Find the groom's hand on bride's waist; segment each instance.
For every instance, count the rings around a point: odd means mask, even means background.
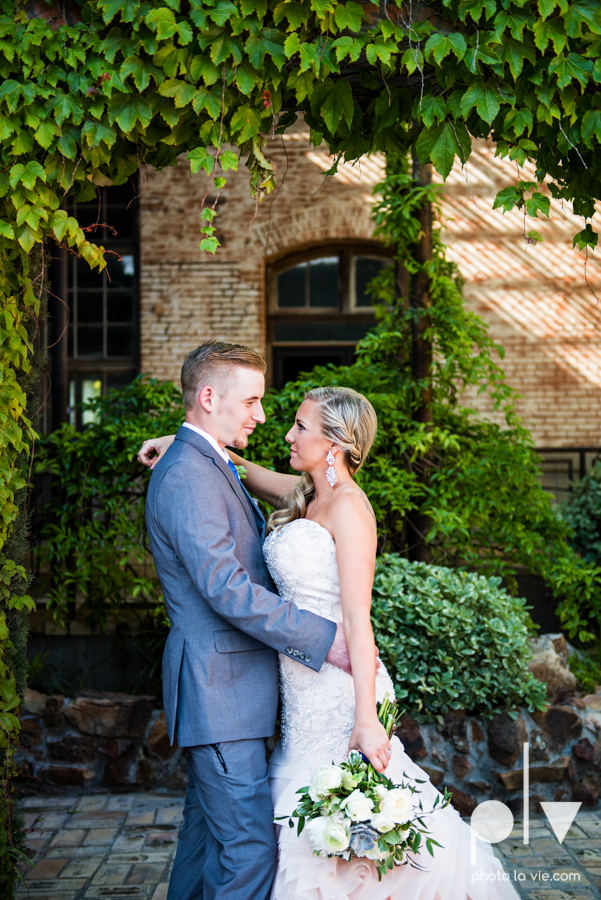
[[[337,628],[334,640],[326,657],[327,662],[352,674],[350,658],[343,625],[342,623],[337,623]],[[380,668],[379,651],[377,647],[375,648],[376,660],[376,668]]]

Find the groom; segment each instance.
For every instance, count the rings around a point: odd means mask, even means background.
[[[266,523],[242,484],[224,447],[245,448],[256,425],[266,420],[261,403],[265,388],[265,362],[256,352],[238,345],[208,341],[186,356],[181,375],[186,416],[172,446],[156,465],[150,483],[146,508],[148,533],[171,624],[163,659],[164,708],[170,740],[188,749],[189,780],[183,822],[167,900],[268,900],[276,865],[276,840],[265,756],[265,739],[274,732],[278,705],[278,651],[318,672],[325,660],[349,671],[348,653],[341,626],[280,599],[267,570],[261,549]]]

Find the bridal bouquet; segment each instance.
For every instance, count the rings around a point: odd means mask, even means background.
[[[348,861],[353,857],[363,857],[373,861],[377,869],[379,879],[396,865],[413,864],[407,854],[418,852],[424,837],[427,850],[433,856],[433,846],[442,846],[429,836],[423,820],[424,812],[416,785],[424,781],[394,783],[384,775],[378,773],[358,751],[352,750],[346,761],[320,768],[313,777],[309,786],[298,789],[302,799],[289,820],[290,827],[294,827],[293,818],[298,819],[298,835],[306,828],[316,855],[340,857]],[[378,713],[390,736],[395,724],[396,713],[387,696],[379,706]],[[444,798],[437,797],[433,807],[440,809],[450,803],[450,795],[445,791]]]

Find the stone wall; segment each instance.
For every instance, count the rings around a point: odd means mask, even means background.
[[[154,708],[154,697],[83,690],[72,700],[59,695],[50,696],[28,690],[22,717],[21,746],[16,756],[20,774],[17,782],[20,790],[25,793],[62,788],[89,791],[101,789],[116,790],[153,787],[182,788],[186,785],[186,760],[182,750],[169,744],[163,712]]]
[[[397,732],[409,756],[425,770],[437,788],[445,786],[452,792],[454,805],[464,815],[470,815],[477,803],[494,798],[506,802],[516,813],[521,811],[523,768],[522,764],[523,742],[530,742],[530,796],[533,811],[538,811],[539,800],[579,800],[588,806],[596,805],[601,791],[601,694],[583,698],[575,697],[551,706],[545,713],[531,715],[520,709],[515,719],[503,713],[488,721],[458,711],[447,714],[440,724],[419,725],[405,714]],[[22,746],[18,753],[20,791],[27,793],[61,788],[86,792],[104,790],[115,791],[154,787],[183,788],[186,782],[184,751],[169,746],[163,713],[153,708],[153,697],[82,691],[72,700],[29,691],[23,715]]]

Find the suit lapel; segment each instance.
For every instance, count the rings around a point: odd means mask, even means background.
[[[192,445],[205,456],[211,459],[226,478],[234,492],[240,501],[250,524],[262,543],[264,531],[264,519],[248,493],[223,459],[203,437],[191,429],[181,426],[175,437],[176,440],[181,440]]]

